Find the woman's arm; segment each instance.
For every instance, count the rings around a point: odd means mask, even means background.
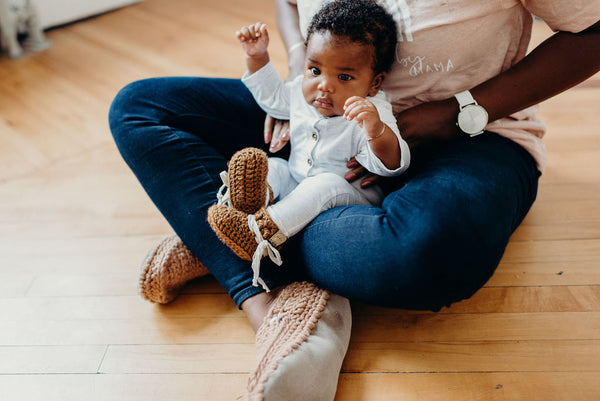
[[[301,33],[299,23],[299,16],[295,0],[276,0],[276,17],[279,31],[285,46],[288,51],[288,57],[289,75],[288,79],[292,79],[303,72],[305,52],[304,39]]]
[[[521,61],[503,73],[471,89],[472,96],[488,111],[490,121],[504,117],[547,99],[566,90],[588,78],[600,70],[600,21],[584,31],[576,34],[564,32],[558,32],[538,46]],[[413,147],[432,142],[448,140],[464,134],[456,127],[458,104],[454,97],[443,101],[425,103],[402,112],[397,115],[399,129],[406,141]]]
[[[301,34],[299,23],[299,17],[297,7],[295,0],[276,0],[276,17],[279,31],[288,52],[288,66],[289,68],[288,81],[303,73],[305,51],[304,40]],[[264,139],[265,143],[270,143],[270,152],[276,152],[284,147],[290,139],[289,134],[289,121],[277,120],[267,114],[264,129]]]

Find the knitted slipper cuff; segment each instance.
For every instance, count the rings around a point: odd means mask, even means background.
[[[256,335],[256,343],[258,362],[257,367],[250,377],[248,385],[249,399],[253,401],[265,400],[308,401],[325,401],[334,399],[341,365],[348,346],[351,328],[351,314],[348,300],[329,293],[309,283],[304,282],[290,284],[280,292],[273,303]]]
[[[143,298],[152,302],[163,304],[171,302],[179,293],[182,287],[190,280],[209,274],[208,270],[191,252],[182,242],[177,235],[171,235],[162,240],[152,248],[143,261],[139,281],[139,290],[140,294]]]
[[[268,158],[265,152],[260,149],[249,147],[236,152],[229,161],[227,177],[229,205],[234,208],[249,214],[253,214],[261,208],[269,204],[272,198],[270,189],[267,183],[268,167]]]
[[[222,184],[217,193],[217,205],[221,205],[229,207],[233,207],[230,199],[229,178],[227,170],[220,173]],[[274,202],[274,193],[272,187],[267,183],[267,189],[264,207],[271,206]],[[247,207],[246,207],[246,209],[252,209]]]

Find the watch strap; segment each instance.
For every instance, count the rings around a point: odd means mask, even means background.
[[[457,100],[458,101],[460,110],[464,109],[467,106],[473,104],[477,104],[477,103],[468,89],[464,91],[459,93],[455,95],[454,95]]]

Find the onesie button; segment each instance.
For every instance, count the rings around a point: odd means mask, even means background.
[[[317,141],[318,137],[318,134],[315,132],[313,132],[312,135],[313,140]]]
[[[308,158],[310,159],[307,159],[307,164],[310,166],[312,166],[313,162],[312,159]]]

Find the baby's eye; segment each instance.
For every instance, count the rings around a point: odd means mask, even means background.
[[[341,80],[344,81],[348,81],[353,79],[352,76],[351,76],[347,74],[341,74],[337,77]]]
[[[320,75],[320,73],[321,73],[319,69],[315,67],[312,67],[309,69],[314,76]]]

